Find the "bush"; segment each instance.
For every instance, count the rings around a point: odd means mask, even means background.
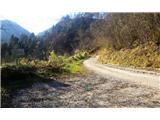
[[[48,59],[48,65],[56,68],[62,68],[65,64],[64,59],[65,61],[65,58],[60,56],[57,56],[54,52],[53,50],[52,53],[51,51]]]
[[[89,57],[89,53],[85,51],[76,51],[74,55],[73,54],[72,58],[77,61],[79,60],[83,60]]]

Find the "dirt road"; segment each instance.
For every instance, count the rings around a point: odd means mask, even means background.
[[[159,89],[160,89],[160,73],[153,72],[149,71],[139,70],[128,68],[121,68],[117,67],[117,68],[110,65],[103,65],[99,63],[98,63],[96,58],[91,58],[87,60],[84,63],[85,67],[86,67],[90,70],[91,70],[97,74],[98,74],[106,78],[118,80],[134,82],[135,83],[148,86],[149,87],[153,87]]]
[[[119,70],[106,68],[102,66],[98,63],[96,63],[96,60],[91,58],[84,63],[87,68],[95,72],[96,73],[90,72],[85,76],[68,77],[68,78],[60,80],[54,80],[50,82],[46,83],[35,83],[32,87],[25,89],[20,90],[13,98],[12,103],[13,107],[39,107],[37,108],[45,107],[50,108],[61,107],[78,108],[82,107],[84,108],[88,107],[92,108],[101,107],[109,108],[124,107],[160,107],[160,89],[158,89],[156,85],[148,85],[144,82],[138,82],[134,79],[142,80],[139,78],[147,78],[144,74],[144,76],[139,73],[134,73],[130,71],[126,72],[132,74],[130,75],[132,76],[123,77],[125,75],[118,75],[118,77],[114,76],[117,74],[127,74]],[[155,80],[157,83],[157,79],[158,74],[156,75],[153,73],[145,73],[149,78],[146,80]],[[138,74],[138,78],[133,76],[134,74]],[[120,78],[122,77],[126,79],[125,80]]]

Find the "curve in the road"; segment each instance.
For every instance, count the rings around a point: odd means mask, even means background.
[[[106,78],[108,78],[118,80],[125,80],[137,83],[138,84],[149,86],[149,87],[160,88],[160,74],[155,72],[155,74],[153,74],[154,72],[149,73],[149,72],[146,71],[140,72],[140,70],[132,69],[134,70],[129,70],[121,69],[109,66],[110,65],[105,65],[98,63],[97,58],[89,58],[88,60],[84,61],[84,66],[90,70]]]

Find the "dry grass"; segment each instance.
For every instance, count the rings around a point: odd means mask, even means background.
[[[115,51],[111,49],[107,49],[105,48],[100,50],[99,55],[99,61],[102,63],[107,64],[107,63],[120,65],[121,66],[131,66],[143,68],[151,68],[160,69],[160,50],[159,52],[158,48],[155,43],[151,42],[141,45],[138,46],[132,49],[122,49],[118,51]]]

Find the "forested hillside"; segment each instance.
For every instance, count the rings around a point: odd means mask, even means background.
[[[96,47],[99,47],[103,45],[106,46],[111,46],[115,49],[118,50],[122,48],[133,48],[140,44],[143,44],[149,41],[156,43],[158,47],[160,43],[160,14],[156,13],[102,13],[81,13],[74,17],[75,18],[70,18],[69,16],[63,17],[59,23],[54,27],[53,26],[53,31],[50,36],[49,41],[53,41],[52,42],[51,46],[57,51],[61,51],[62,53],[66,52],[70,52],[75,49],[86,49],[90,50]],[[59,46],[60,48],[56,47]],[[99,43],[98,45],[96,44]]]
[[[30,35],[30,32],[25,29],[21,26],[14,22],[9,20],[0,20],[0,24],[1,22],[0,27],[1,37],[1,41],[2,43],[6,42],[10,42],[9,41],[12,35],[16,36],[16,37],[20,38],[21,35]]]
[[[51,28],[49,32],[45,32],[44,36],[36,36],[32,33],[29,37],[27,36],[21,36],[21,38],[17,38],[13,36],[11,38],[10,43],[6,43],[2,44],[2,59],[8,60],[10,59],[14,59],[14,55],[12,55],[12,49],[24,49],[24,55],[20,57],[25,57],[35,59],[46,59],[48,56],[50,51],[54,50],[57,54],[61,55],[66,54],[73,54],[76,50],[92,52],[98,50],[96,49],[102,48],[111,49],[115,51],[125,49],[133,49],[140,45],[146,44],[151,42],[155,47],[156,54],[159,54],[160,44],[160,13],[80,13],[73,16],[68,15],[63,17],[56,25]],[[152,49],[151,47],[147,49]],[[156,56],[156,58],[160,56]]]

